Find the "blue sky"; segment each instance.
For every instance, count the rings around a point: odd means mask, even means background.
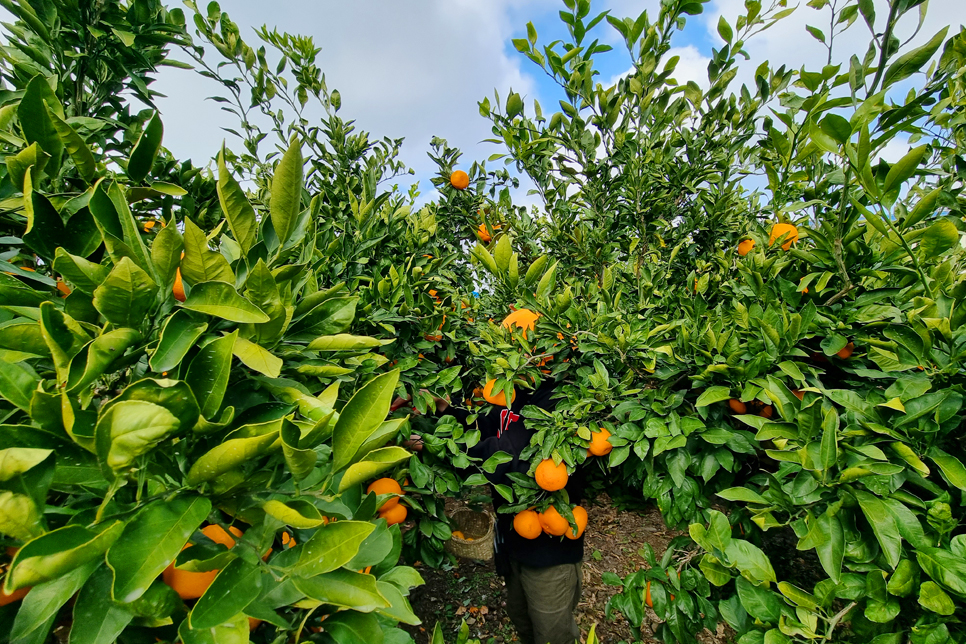
[[[510,88],[526,97],[529,110],[535,97],[549,115],[558,109],[556,87],[538,68],[514,49],[511,40],[526,36],[525,24],[532,20],[539,34],[538,45],[566,37],[566,28],[558,18],[562,0],[432,0],[404,3],[393,0],[277,0],[270,2],[223,0],[220,5],[239,25],[248,43],[257,45],[253,29],[264,24],[292,33],[312,35],[321,50],[318,63],[326,74],[328,85],[342,93],[342,117],[356,119],[358,127],[378,136],[405,137],[402,159],[415,170],[425,200],[434,197],[428,180],[436,169],[426,155],[432,136],[441,136],[463,151],[466,165],[503,149],[480,141],[491,136],[489,122],[479,116],[477,102],[497,89],[504,100]],[[197,165],[205,165],[227,137],[229,146],[237,145],[220,127],[232,126],[231,117],[205,98],[218,90],[213,83],[191,72],[166,68],[154,87],[168,96],[158,102],[166,126],[164,143],[179,157],[191,157]],[[734,87],[749,81],[760,60],[818,69],[825,63],[825,49],[805,32],[805,24],[827,25],[829,15],[801,5],[794,15],[752,40],[747,46],[753,62],[742,67]],[[743,0],[708,0],[704,15],[689,18],[685,31],[676,34],[672,53],[682,56],[676,75],[679,81],[706,82],[706,65],[712,48],[722,44],[714,27],[722,14],[732,23],[743,9]],[[599,57],[600,82],[607,83],[628,69],[631,63],[617,33],[604,21],[595,29],[595,35],[616,49]],[[610,8],[612,15],[636,17],[645,8],[655,17],[659,0],[594,0],[591,15]],[[932,0],[928,20],[916,40],[922,43],[954,15],[963,0]],[[863,55],[869,32],[859,23],[840,44],[836,58],[846,62],[852,53]],[[873,0],[879,14],[886,15],[888,0]],[[534,203],[522,189],[514,198],[521,203]],[[901,155],[906,149],[900,143],[888,156]],[[907,36],[914,30],[914,20],[903,27]],[[404,190],[411,181],[403,178]]]

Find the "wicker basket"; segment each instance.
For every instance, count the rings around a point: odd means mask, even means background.
[[[472,540],[454,537],[445,544],[447,550],[459,557],[486,561],[493,559],[494,519],[490,514],[485,512],[478,512],[465,508],[454,511],[450,518],[455,522],[459,531]]]

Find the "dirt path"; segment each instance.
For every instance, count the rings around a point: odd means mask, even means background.
[[[666,529],[658,511],[654,507],[642,513],[617,510],[606,496],[600,496],[589,508],[589,518],[585,541],[583,592],[577,611],[577,622],[584,634],[596,623],[598,637],[606,644],[622,642],[657,642],[645,632],[635,637],[632,626],[617,612],[608,620],[605,616],[606,603],[619,589],[602,583],[602,573],[609,571],[622,577],[646,566],[645,560],[638,552],[645,543],[651,544],[659,558],[670,540],[679,533]],[[447,642],[453,641],[463,619],[470,626],[470,636],[485,643],[492,638],[494,644],[518,641],[506,611],[503,579],[496,575],[492,562],[460,560],[457,567],[449,570],[434,570],[418,567],[427,584],[413,590],[410,599],[415,613],[424,621],[422,626],[408,629],[418,644],[427,642],[436,622],[441,621]],[[709,644],[716,644],[728,641],[720,626],[719,633],[705,633],[701,640]]]

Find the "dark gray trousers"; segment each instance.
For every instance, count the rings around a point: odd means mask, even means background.
[[[581,563],[565,564],[543,568],[531,568],[510,560],[511,572],[506,578],[507,596],[507,612],[513,622],[522,644],[573,644],[580,639],[580,633],[574,618],[574,611],[581,595],[582,581]]]

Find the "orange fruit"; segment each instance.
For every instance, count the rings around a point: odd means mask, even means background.
[[[565,535],[568,539],[575,540],[580,538],[584,532],[586,528],[588,520],[588,515],[586,510],[581,506],[575,506],[572,511],[577,527],[576,534],[574,531],[573,527],[568,525],[568,529]]]
[[[64,283],[61,279],[57,279],[56,286],[57,290],[62,293],[64,297],[69,296],[72,290],[65,282]]]
[[[248,619],[249,629],[251,631],[255,630],[263,621],[258,619],[249,617]]]
[[[398,504],[389,509],[378,512],[380,517],[386,519],[389,526],[401,523],[406,519],[408,512],[406,506]]]
[[[590,453],[595,456],[602,456],[606,455],[612,451],[613,447],[608,440],[611,434],[606,428],[600,427],[597,431],[593,432],[591,442],[589,448]]]
[[[525,339],[528,330],[534,330],[537,319],[540,317],[540,314],[526,309],[519,309],[514,311],[504,318],[500,325],[511,330],[515,326],[523,330],[523,334]]]
[[[193,572],[181,570],[174,567],[174,562],[171,562],[162,574],[162,580],[179,594],[182,599],[196,599],[201,597],[217,576],[219,570],[215,570],[203,572]],[[204,527],[201,532],[214,542],[225,546],[230,549],[235,545],[235,540],[221,526],[212,524]],[[235,537],[241,537],[244,533],[232,525],[229,530]],[[182,550],[190,548],[192,544],[188,543]]]
[[[385,477],[374,481],[367,489],[367,493],[375,493],[376,495],[391,494],[402,495],[403,491],[398,482],[391,478]],[[399,502],[399,496],[390,499],[381,506],[380,511],[386,511],[397,506]]]
[[[739,256],[745,256],[750,253],[755,246],[755,241],[751,239],[745,239],[739,243],[737,249]]]
[[[493,388],[496,381],[495,379],[490,379],[485,385],[482,392],[483,398],[488,402],[495,405],[503,406],[507,406],[505,392],[501,389],[494,395]],[[516,393],[514,388],[511,395],[511,404],[516,398]]]
[[[799,398],[800,401],[803,401],[804,397],[804,392],[803,392],[799,390],[793,390],[792,392],[795,396]]]
[[[466,172],[460,170],[456,170],[451,174],[450,181],[451,185],[458,190],[463,190],[467,188],[469,184],[469,178]]]
[[[452,532],[452,536],[453,538],[457,538],[461,540],[466,540],[465,536],[462,532],[457,530]]]
[[[486,223],[481,223],[477,230],[477,235],[481,242],[488,243],[492,240],[492,236],[487,228]],[[491,226],[491,227],[494,232],[502,228],[500,224],[495,224]]]
[[[176,300],[180,302],[184,302],[186,298],[184,288],[180,271],[180,268],[176,268],[176,275],[173,287],[173,293]]]
[[[144,222],[143,229],[145,233],[147,233],[151,231],[156,224],[156,221],[152,220],[147,220],[149,221]]]
[[[854,350],[854,343],[850,342],[835,354],[842,359],[847,359],[853,354]]]
[[[20,270],[32,272],[36,272],[37,271],[33,268],[27,266],[18,267],[20,268]]]
[[[645,603],[648,607],[653,608],[653,603],[650,590],[651,584],[649,580],[646,585],[645,598]]]
[[[773,407],[769,405],[762,408],[758,415],[768,419],[772,418],[773,414]]]
[[[553,459],[544,459],[537,467],[535,473],[535,478],[538,485],[543,489],[549,491],[556,491],[564,488],[568,482],[569,476],[567,472],[567,467],[562,461],[559,465],[555,465]]]
[[[291,548],[297,545],[295,539],[287,532],[282,532],[282,544],[285,549]],[[325,517],[322,518],[325,519]],[[324,522],[327,523],[327,521]]]
[[[778,239],[787,234],[787,236],[781,246],[783,250],[789,250],[791,246],[799,237],[798,230],[794,225],[786,223],[778,223],[773,226],[770,232],[769,241],[769,246],[773,245]]]
[[[566,533],[570,526],[566,519],[558,512],[554,506],[550,506],[540,516],[540,522],[544,532],[552,536],[562,536]]]
[[[543,529],[539,514],[533,510],[528,509],[520,512],[513,518],[513,527],[515,532],[525,539],[535,539],[542,533]]]
[[[739,414],[745,414],[747,410],[747,406],[739,400],[735,399],[730,399],[728,403],[730,408],[734,413]]]

